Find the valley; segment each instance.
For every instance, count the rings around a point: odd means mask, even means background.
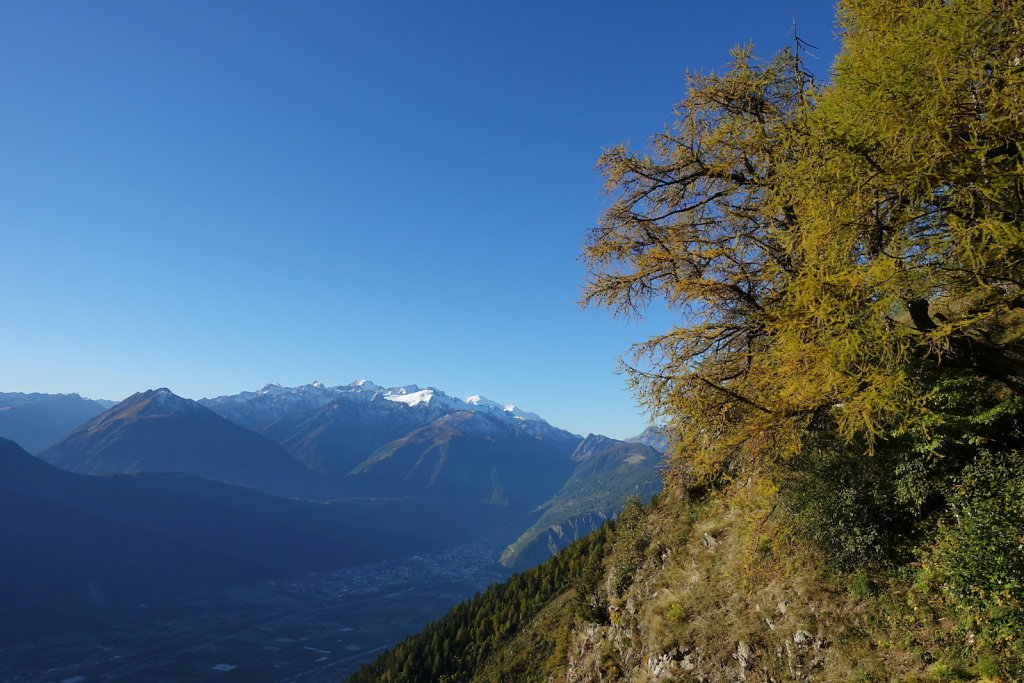
[[[268,385],[259,391],[193,402],[164,388],[141,391],[118,403],[103,404],[65,397],[2,395],[21,414],[31,405],[36,445],[68,424],[67,404],[86,412],[88,419],[34,455],[0,437],[0,510],[10,522],[0,529],[0,595],[6,602],[0,618],[0,680],[32,683],[55,681],[337,681],[490,585],[538,563],[615,515],[628,497],[648,498],[660,489],[660,452],[642,441],[626,442],[592,434],[584,438],[553,426],[535,414],[475,396],[460,400],[434,388],[380,386],[363,381],[337,387]]]
[[[0,647],[0,680],[30,683],[71,680],[138,681],[338,681],[393,644],[418,631],[462,600],[511,574],[494,562],[495,548],[492,540],[484,539],[442,552],[240,585],[212,593],[145,603],[127,608],[82,610],[59,628],[46,635]]]

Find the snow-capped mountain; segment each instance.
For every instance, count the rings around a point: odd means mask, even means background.
[[[464,413],[487,415],[517,432],[536,440],[550,440],[577,443],[581,437],[554,427],[535,414],[476,395],[463,399],[449,395],[438,388],[412,385],[385,388],[367,379],[331,387],[318,382],[296,387],[269,384],[259,390],[201,400],[200,403],[232,422],[260,433],[277,442],[313,470],[345,475],[383,445],[450,415]],[[489,421],[467,420],[462,422],[462,433],[467,435],[489,427]]]
[[[457,411],[478,411],[504,418],[532,432],[541,433],[553,428],[537,414],[523,410],[515,405],[505,405],[478,395],[460,399],[433,387],[422,388],[416,385],[385,388],[365,379],[329,388],[318,381],[297,387],[284,387],[278,384],[268,384],[258,391],[248,391],[233,395],[203,399],[198,402],[247,427],[260,429],[257,424],[292,414],[307,413],[321,409],[337,401],[370,402],[384,400],[420,410],[429,409],[446,413]]]

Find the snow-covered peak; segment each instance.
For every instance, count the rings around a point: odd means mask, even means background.
[[[424,404],[429,404],[434,397],[434,392],[430,389],[408,392],[404,388],[400,390],[386,390],[383,395],[387,400],[413,406]]]
[[[399,387],[394,387],[385,389],[381,389],[386,397],[407,395],[420,393],[422,390],[418,385],[412,384]],[[428,391],[433,391],[433,388],[428,388]]]
[[[450,397],[442,391],[432,387],[421,389],[415,385],[411,386],[385,390],[382,395],[386,400],[405,404],[413,407],[422,405],[453,410],[465,410],[469,407],[458,398]]]
[[[232,419],[243,420],[242,416],[284,414],[296,415],[319,410],[338,402],[371,402],[383,400],[395,407],[400,405],[417,410],[427,410],[439,413],[465,411],[477,412],[492,416],[538,435],[553,428],[537,414],[522,410],[514,405],[505,405],[478,395],[469,396],[465,400],[448,395],[434,387],[422,388],[416,384],[385,388],[365,378],[344,385],[329,387],[318,381],[295,387],[285,387],[275,383],[268,384],[258,391],[201,400],[202,404]]]
[[[499,411],[513,417],[519,418],[530,421],[543,421],[541,417],[534,413],[522,410],[514,405],[503,405],[499,403],[478,395],[474,395],[466,398],[464,402],[473,408],[494,411]]]
[[[472,406],[495,408],[504,411],[505,407],[499,403],[478,395],[474,395],[466,398],[464,402]]]
[[[511,414],[512,416],[530,421],[544,421],[538,414],[523,410],[514,405],[508,405],[504,407],[505,412]]]

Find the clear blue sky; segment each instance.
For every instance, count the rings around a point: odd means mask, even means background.
[[[157,385],[194,398],[257,388],[268,382],[341,384],[363,377],[385,385],[416,383],[518,404],[569,430],[626,437],[646,425],[614,364],[630,344],[672,323],[664,314],[634,325],[576,305],[584,272],[577,259],[586,232],[606,204],[594,164],[602,148],[628,139],[638,146],[670,120],[671,106],[683,96],[685,71],[722,67],[732,45],[753,40],[763,56],[791,42],[791,21],[798,20],[802,37],[821,48],[815,70],[825,75],[836,49],[832,6],[823,0],[712,2],[669,0],[374,1],[139,0],[47,1],[11,0],[0,5],[0,259],[5,285],[0,301],[0,391],[75,392],[114,400]]]

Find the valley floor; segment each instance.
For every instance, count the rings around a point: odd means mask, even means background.
[[[485,540],[438,553],[241,586],[211,594],[146,605],[114,614],[108,611],[81,615],[72,625],[50,629],[47,636],[0,647],[0,682],[35,683],[70,681],[247,681],[338,681],[394,643],[415,632],[479,590],[508,576],[507,570],[494,563],[495,547]]]

